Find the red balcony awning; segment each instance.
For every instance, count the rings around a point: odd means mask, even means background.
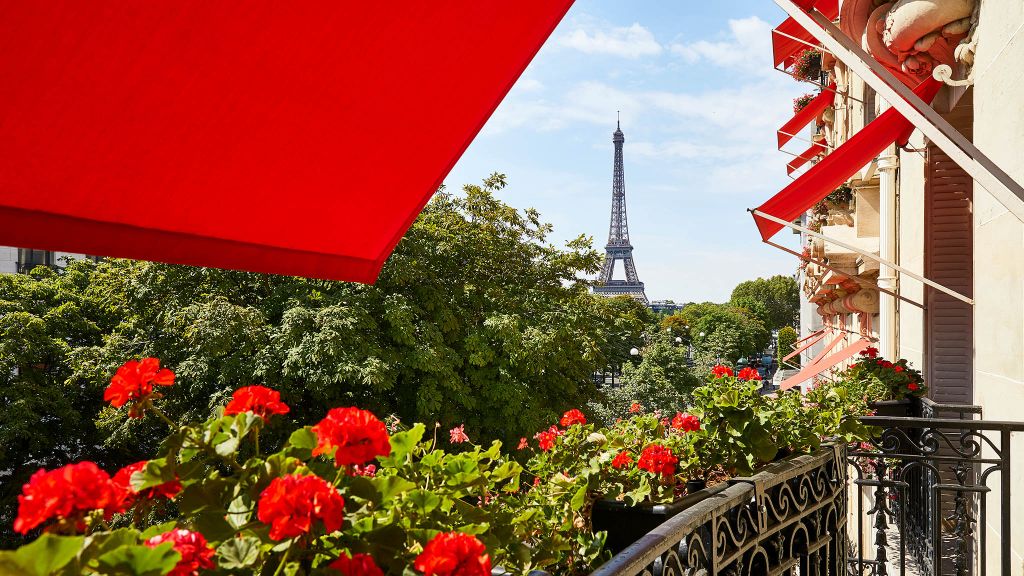
[[[823,142],[813,142],[806,150],[795,157],[787,164],[787,174],[791,174],[810,161],[819,155],[826,153],[828,149],[827,145]]]
[[[158,2],[52,0],[47,2],[6,2],[0,7],[0,243],[6,245],[373,283],[389,253],[571,5],[571,0],[457,1],[440,3],[304,2],[197,0]]]
[[[834,354],[826,356],[831,348],[831,346],[823,351],[807,366],[795,375],[783,381],[779,386],[780,390],[786,390],[802,383],[835,366],[857,354],[871,344],[871,340],[861,338]]]
[[[890,108],[844,143],[756,209],[787,221],[793,221],[834,190],[892,143],[908,137],[914,126],[895,109]],[[763,240],[767,242],[783,225],[759,217],[755,213],[754,218]],[[930,78],[915,88],[915,93],[926,101],[931,101],[939,90],[941,83]]]
[[[824,338],[825,334],[824,330],[820,330],[801,340],[802,344],[784,357],[782,360],[785,362],[798,355]]]
[[[778,143],[778,147],[781,148],[794,137],[797,133],[820,115],[829,106],[833,103],[835,96],[835,83],[831,83],[828,87],[815,97],[803,108],[799,111],[777,131]]]
[[[782,64],[784,68],[790,68],[797,54],[817,43],[810,33],[791,18],[788,18],[773,30],[772,37],[774,64],[775,68]],[[839,11],[838,0],[809,0],[800,6],[806,10],[816,9],[829,19],[836,19]]]

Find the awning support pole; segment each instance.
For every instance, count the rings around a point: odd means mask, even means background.
[[[803,227],[755,209],[751,211],[754,215],[804,233],[808,235],[842,247],[862,256],[899,271],[929,286],[971,305],[975,304],[973,299],[915,273],[893,262],[885,260],[876,255],[841,241],[820,234]]]
[[[829,20],[815,10],[809,14],[796,5],[793,0],[774,0],[780,7],[888,102],[962,168],[1010,212],[1024,223],[1024,188],[1007,174],[889,71],[849,38]]]

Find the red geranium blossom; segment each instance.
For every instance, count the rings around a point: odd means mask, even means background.
[[[372,556],[368,554],[357,553],[350,556],[344,552],[340,557],[328,566],[346,576],[384,576],[383,572],[375,562]]]
[[[518,450],[522,450],[527,448],[528,446],[528,442],[526,438],[522,436],[517,447]]]
[[[916,383],[910,382],[907,386],[909,390],[914,391],[918,391],[919,387]]]
[[[676,466],[678,459],[669,448],[658,444],[651,444],[644,448],[637,463],[638,468],[666,477],[674,475]]]
[[[878,356],[879,350],[874,347],[867,347],[859,353],[862,355],[870,358],[874,358]]]
[[[450,430],[450,442],[456,444],[460,443],[469,442],[470,438],[466,434],[464,430],[464,424]]]
[[[198,576],[201,570],[214,569],[215,565],[212,559],[215,554],[215,550],[209,546],[204,536],[200,533],[184,529],[175,529],[168,532],[152,537],[144,543],[152,549],[165,542],[172,542],[174,548],[182,557],[167,576]]]
[[[315,520],[322,520],[327,532],[337,531],[343,523],[344,500],[333,486],[317,476],[293,474],[275,478],[261,494],[258,504],[258,517],[261,522],[272,525],[269,535],[272,540],[281,540],[298,536],[311,531]]]
[[[618,453],[612,461],[610,465],[614,468],[619,469],[629,466],[633,461],[631,457],[627,452],[623,451]]]
[[[642,408],[641,404],[637,402],[633,402],[630,406],[629,409],[629,413],[639,413],[642,409]]]
[[[586,424],[586,419],[583,413],[577,409],[572,409],[566,412],[565,412],[560,421],[560,425],[567,428],[572,425],[577,424],[583,425]]]
[[[240,388],[234,391],[232,399],[224,409],[224,415],[230,415],[251,412],[265,421],[271,416],[277,414],[286,414],[291,410],[286,404],[280,401],[280,393],[264,386],[254,385]]]
[[[141,497],[147,499],[153,499],[159,497],[173,499],[183,488],[177,478],[159,485],[144,489],[140,493],[131,486],[131,478],[134,473],[143,471],[149,461],[140,461],[124,467],[113,476],[112,480],[121,492],[123,501],[121,508],[125,509],[133,503],[136,497]]]
[[[712,368],[711,374],[716,378],[719,378],[728,376],[730,377],[734,375],[734,373],[732,369],[724,365],[717,365]]]
[[[491,576],[491,563],[484,544],[475,537],[464,533],[451,532],[438,534],[425,546],[423,552],[415,559],[414,566],[416,570],[423,572],[425,576]]]
[[[51,518],[80,520],[85,513],[102,508],[108,516],[117,510],[121,501],[121,493],[108,474],[91,461],[67,465],[51,471],[41,469],[34,473],[18,498],[20,508],[12,526],[17,533],[24,534]]]
[[[672,420],[672,428],[678,429],[687,432],[697,431],[700,430],[700,421],[696,416],[689,414],[678,413]]]
[[[755,368],[746,367],[741,370],[737,376],[741,380],[761,380],[761,377]]]
[[[104,400],[109,402],[113,407],[118,408],[131,401],[140,401],[152,394],[154,385],[169,386],[174,383],[175,375],[171,370],[159,367],[160,360],[153,358],[145,358],[140,361],[130,360],[119,368],[104,392]],[[142,415],[132,412],[133,417]]]
[[[377,467],[373,464],[369,464],[365,465],[353,465],[347,470],[346,474],[350,477],[362,476],[371,477],[375,477]]]
[[[353,407],[331,409],[325,418],[311,429],[317,436],[317,447],[312,451],[312,455],[329,454],[336,449],[334,456],[337,466],[352,464],[363,464],[372,460],[378,456],[388,456],[391,451],[389,438],[385,425],[370,412]]]
[[[540,450],[547,451],[552,449],[558,436],[561,435],[561,431],[553,425],[549,430],[540,432],[535,435],[535,439],[538,439]]]

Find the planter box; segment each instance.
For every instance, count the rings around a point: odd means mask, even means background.
[[[898,400],[885,400],[868,402],[868,407],[874,410],[876,416],[893,417],[921,417],[921,400],[915,397],[909,397]]]
[[[611,551],[615,555],[673,516],[727,487],[727,482],[709,489],[701,490],[669,504],[629,506],[622,502],[607,500],[600,500],[595,503],[592,510],[592,523],[594,531],[607,531],[607,536],[605,549]]]

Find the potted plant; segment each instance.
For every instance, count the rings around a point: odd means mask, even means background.
[[[797,56],[793,66],[793,75],[798,78],[807,80],[816,81],[820,78],[822,61],[820,51],[813,48],[808,48],[803,51]]]
[[[860,353],[858,361],[851,365],[843,375],[844,379],[862,388],[867,398],[867,405],[879,416],[905,417],[918,415],[919,404],[916,399],[924,396],[928,391],[920,372],[910,367],[909,362],[904,359],[893,362],[880,357],[876,348],[868,347]]]
[[[798,97],[793,100],[793,108],[794,114],[798,113],[808,105],[815,97],[815,95],[807,93]]]

